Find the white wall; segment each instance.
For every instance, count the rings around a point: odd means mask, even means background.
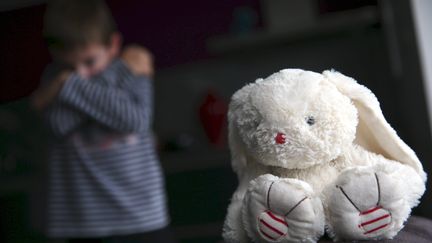
[[[411,4],[413,15],[416,33],[418,47],[420,58],[422,72],[427,102],[428,102],[429,118],[431,127],[432,129],[432,0],[411,0]]]

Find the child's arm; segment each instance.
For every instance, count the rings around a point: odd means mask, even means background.
[[[53,102],[62,88],[65,82],[72,73],[70,70],[62,70],[57,73],[57,75],[52,75],[47,74],[46,69],[43,79],[43,83],[49,83],[42,86],[35,91],[32,95],[31,99],[31,103],[34,109],[38,111],[41,111],[46,108],[49,104]],[[152,77],[154,72],[153,69],[153,58],[150,52],[146,49],[140,46],[136,45],[128,45],[123,51],[121,56],[123,60],[135,75],[143,75],[148,77]]]
[[[82,124],[86,117],[78,111],[56,101],[56,97],[67,79],[71,73],[70,71],[58,69],[55,65],[49,65],[46,69],[43,75],[41,85],[32,95],[30,100],[34,109],[42,113],[45,121],[53,134],[59,137],[63,137]]]
[[[151,92],[151,81],[143,77],[138,77],[133,74],[128,66],[122,61],[116,61],[111,67],[117,75],[118,81],[125,86],[123,89],[113,86],[104,85],[101,81],[104,77],[99,76],[88,79],[84,79],[73,73],[65,83],[59,94],[59,101],[79,111],[94,120],[114,130],[122,132],[136,132],[145,130],[150,127],[151,120],[150,116],[151,104],[150,96]]]
[[[54,102],[47,107],[43,112],[44,118],[54,135],[58,137],[63,137],[69,134],[78,127],[85,121],[88,120],[86,116],[78,111],[58,102]]]
[[[31,103],[34,109],[38,111],[42,111],[44,109],[54,100],[61,89],[64,83],[70,75],[72,73],[69,71],[65,70],[63,71],[62,71],[58,74],[51,80],[49,80],[48,84],[44,85],[36,90],[32,95],[31,99]]]

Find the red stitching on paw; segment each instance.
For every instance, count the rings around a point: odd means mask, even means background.
[[[260,228],[260,232],[266,237],[272,240],[276,240],[276,239],[266,233],[261,229]]]
[[[262,222],[265,226],[278,234],[282,236],[283,234],[284,236],[284,233],[275,228],[266,222],[265,220],[261,219],[260,218],[260,222]]]
[[[385,231],[387,226],[389,226],[392,220],[390,212],[380,206],[376,206],[372,208],[359,213],[362,222],[358,223],[358,227],[362,229],[364,235],[372,234],[373,233],[377,234],[381,234]]]
[[[283,224],[288,227],[288,226],[287,222],[282,219],[279,218],[269,211],[266,211],[266,212],[270,217],[279,222]]]
[[[388,225],[389,225],[387,222],[386,224],[379,226],[366,232],[364,232],[365,235],[371,233],[372,233],[387,226]]]
[[[263,239],[265,239],[275,241],[279,240],[283,236],[287,235],[288,231],[288,225],[284,218],[281,216],[273,213],[269,210],[265,210],[267,211],[262,212],[258,218],[257,221],[258,219],[257,229]]]
[[[359,225],[357,226],[360,227],[361,227],[375,222],[388,217],[390,216],[390,214],[386,214],[384,215],[379,217],[368,221],[363,223]]]
[[[360,215],[366,215],[371,213],[377,210],[383,208],[381,206],[377,206],[377,207],[370,209],[366,211],[360,212],[359,216]]]

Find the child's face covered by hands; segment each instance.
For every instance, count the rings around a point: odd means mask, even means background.
[[[98,44],[90,44],[79,48],[73,51],[61,54],[58,55],[56,59],[60,62],[64,64],[66,67],[76,71],[79,75],[85,78],[88,78],[97,74],[104,70],[111,61],[112,57],[110,56],[109,52],[105,46]]]
[[[100,43],[89,43],[85,45],[77,47],[70,51],[60,52],[54,54],[53,56],[55,60],[65,65],[65,67],[75,71],[84,78],[89,78],[103,71],[119,53],[120,45],[120,37],[117,33],[112,35],[110,43],[106,44]]]

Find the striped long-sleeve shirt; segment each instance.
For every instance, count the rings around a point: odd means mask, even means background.
[[[44,112],[45,119],[54,136],[50,147],[47,220],[47,234],[51,237],[92,237],[138,233],[146,232],[162,228],[168,224],[163,174],[157,157],[151,129],[152,111],[152,82],[147,78],[134,76],[123,62],[117,58],[102,74],[90,79],[83,79],[74,74],[67,80],[55,101]],[[49,67],[46,73],[50,73]]]

